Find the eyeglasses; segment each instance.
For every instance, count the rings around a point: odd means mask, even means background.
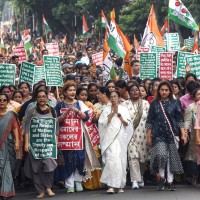
[[[7,99],[0,99],[1,104],[3,102],[7,102]]]

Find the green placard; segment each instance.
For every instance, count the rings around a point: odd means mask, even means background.
[[[160,52],[165,52],[166,51],[166,47],[156,46],[151,46],[150,50],[153,54],[153,52],[157,53],[157,69],[161,68],[160,67]]]
[[[45,80],[45,71],[44,66],[35,66],[34,69],[34,73],[33,84],[37,83],[42,80]]]
[[[155,53],[164,52],[166,51],[166,47],[158,46],[151,46],[151,52],[157,52]]]
[[[31,86],[33,82],[34,67],[35,65],[31,63],[26,62],[22,62],[20,70],[19,83],[22,82],[28,82]]]
[[[197,77],[197,79],[200,79],[200,55],[192,55],[194,56],[190,56],[186,58],[186,63],[190,64],[191,68],[191,73],[194,73]]]
[[[192,53],[179,51],[177,57],[177,77],[185,77],[186,73],[185,69],[186,61],[186,57],[192,56],[193,55]]]
[[[140,78],[143,79],[148,78],[152,79],[156,77],[157,77],[157,53],[140,53]]]
[[[166,33],[167,47],[168,49],[166,50],[171,51],[179,51],[180,49],[180,44],[179,37],[178,33]]]
[[[12,64],[0,64],[0,88],[3,85],[11,85],[9,84],[15,85],[15,79],[16,69],[16,65]]]
[[[192,50],[194,43],[194,38],[190,38],[188,39],[184,39],[184,46],[188,46],[188,49],[191,50]]]
[[[44,56],[44,65],[45,69],[46,85],[49,86],[63,86],[63,81],[61,72],[60,63],[60,57],[56,56]]]
[[[30,140],[30,149],[32,154],[35,159],[52,158],[56,159],[57,157],[57,153],[56,134],[56,119],[54,118],[33,118],[31,119],[29,136]]]

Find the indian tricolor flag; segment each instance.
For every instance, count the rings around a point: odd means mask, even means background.
[[[140,46],[135,34],[134,35],[134,45],[135,49],[138,49],[139,47]]]
[[[89,28],[88,28],[86,20],[84,14],[82,17],[82,33],[84,34],[89,31]]]
[[[116,23],[114,18],[114,14],[112,14],[111,17],[112,17],[111,19],[109,31],[109,35],[108,42],[110,47],[119,57],[124,58],[126,54],[127,50],[129,52],[132,48],[132,47],[128,41],[126,37],[120,29],[118,25]]]
[[[51,30],[43,14],[43,30],[46,35],[48,32],[51,32]]]
[[[198,31],[199,29],[197,24],[188,10],[184,5],[181,0],[169,0],[169,6],[168,17],[175,22],[181,24],[181,25],[186,27],[190,29]]]
[[[162,27],[160,32],[162,37],[164,36],[166,29],[168,33],[170,32],[169,27],[169,20],[166,18],[165,22],[163,26],[164,27]]]
[[[142,47],[160,46],[164,46],[164,42],[161,35],[157,25],[157,22],[154,10],[154,6],[152,4],[151,8],[147,23],[144,32],[141,44]]]
[[[195,41],[193,47],[191,51],[193,53],[198,54],[198,32],[195,36]]]
[[[106,40],[103,40],[103,69],[104,67],[103,74],[103,81],[104,85],[105,85],[107,81],[111,79],[112,80],[117,80],[117,76],[114,69],[113,64],[109,51],[110,49]]]
[[[102,9],[101,14],[101,26],[105,28],[107,28],[108,27],[109,29],[109,25],[108,22],[104,13]]]

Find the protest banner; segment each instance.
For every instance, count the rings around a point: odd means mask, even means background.
[[[57,43],[47,43],[45,44],[47,51],[48,49],[48,55],[55,56],[59,56],[59,48]]]
[[[177,57],[177,77],[185,77],[186,73],[185,69],[186,63],[186,57],[192,56],[193,55],[192,53],[179,51]]]
[[[57,158],[57,154],[56,135],[56,119],[54,118],[33,118],[31,119],[29,136],[30,140],[30,149],[33,156],[36,160],[37,159],[53,158],[56,159]]]
[[[45,71],[44,66],[35,66],[34,69],[33,84],[37,83],[42,80],[45,80]]]
[[[89,113],[89,119],[85,124],[87,132],[88,132],[89,138],[93,147],[95,147],[100,141],[99,132],[97,126],[92,122],[94,114],[94,109],[92,107],[88,106],[90,110],[89,109],[88,115]]]
[[[140,53],[140,78],[143,79],[148,78],[152,79],[156,77],[157,77],[157,54],[155,53]]]
[[[92,58],[93,64],[94,62],[97,66],[99,66],[97,65],[102,66],[103,62],[103,51],[100,52],[92,55]]]
[[[173,78],[173,54],[170,52],[160,52],[160,63],[159,76],[161,79],[162,80],[172,80]]]
[[[82,124],[81,120],[74,111],[70,111],[63,122],[61,124],[60,122],[59,131],[58,144],[60,149],[63,150],[82,150],[83,148],[83,131]],[[62,113],[67,111],[67,108],[62,108],[61,111]]]
[[[19,63],[26,62],[27,61],[26,56],[26,51],[24,46],[18,46],[14,48],[13,51],[13,55],[17,55],[19,58]]]
[[[178,33],[166,33],[167,47],[168,48],[167,51],[179,51],[180,49],[180,44],[179,37]]]
[[[27,82],[31,85],[33,84],[34,68],[35,65],[31,63],[26,62],[22,62],[20,69],[19,82],[19,83],[22,82]]]
[[[184,46],[188,46],[188,49],[191,50],[192,50],[194,43],[194,38],[187,38],[189,39],[184,39]]]
[[[140,60],[140,53],[144,52],[145,53],[146,53],[150,51],[149,47],[139,47],[137,50],[136,55],[136,59],[139,60]]]
[[[150,51],[150,52],[154,52],[158,53],[161,52],[165,52],[166,51],[166,47],[158,46],[151,46]]]
[[[49,86],[61,86],[62,88],[63,84],[63,81],[61,72],[60,61],[60,57],[56,56],[46,56],[45,54],[44,59],[45,75],[46,81],[46,85]]]
[[[192,56],[186,57],[186,63],[188,63],[190,65],[191,69],[191,73],[194,73],[197,77],[197,79],[200,79],[200,54],[196,55],[194,55]]]
[[[166,51],[166,47],[158,46],[151,46],[150,51],[150,52],[154,53],[153,52],[157,53],[157,69],[159,69],[160,65],[160,52],[165,52]]]
[[[2,64],[1,62],[0,67],[0,88],[3,85],[15,85],[15,79],[16,69],[16,65],[14,64]]]

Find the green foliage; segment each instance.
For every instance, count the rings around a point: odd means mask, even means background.
[[[50,27],[53,31],[56,34],[61,31],[64,33],[68,33],[68,36],[73,36],[73,32],[75,31],[80,34],[82,29],[82,15],[84,14],[87,20],[90,30],[95,23],[97,32],[101,32],[100,23],[100,14],[103,9],[109,20],[110,11],[114,8],[116,12],[116,20],[119,24],[122,30],[131,37],[135,34],[139,39],[139,35],[144,33],[143,32],[146,24],[152,2],[154,5],[156,14],[159,27],[160,29],[164,22],[167,15],[168,9],[168,4],[169,0],[134,0],[133,2],[129,2],[126,0],[59,0],[10,0],[13,4],[18,21],[21,25],[23,30],[24,19],[28,25],[32,24],[30,15],[31,16],[33,12],[41,27],[42,17],[43,13]],[[200,7],[199,0],[191,0],[193,1],[182,0],[183,2],[190,11],[196,21],[200,23],[200,17],[199,13]],[[77,20],[77,25],[75,28],[75,15]],[[26,11],[26,16],[23,16],[24,8]],[[2,0],[3,3],[6,0]]]

